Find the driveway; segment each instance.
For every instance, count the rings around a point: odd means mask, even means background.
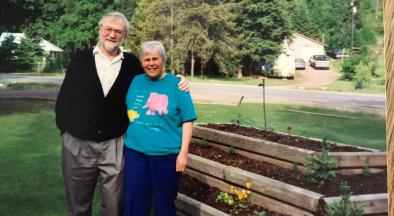
[[[335,82],[340,76],[340,74],[331,68],[328,70],[317,70],[313,68],[306,63],[307,64],[306,69],[302,71],[302,69],[300,72],[301,76],[300,78],[296,78],[296,82],[298,82],[294,85],[298,88],[303,89],[325,89],[326,86]]]

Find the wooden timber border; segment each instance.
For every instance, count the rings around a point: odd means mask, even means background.
[[[253,138],[245,136],[204,127],[198,125],[194,127],[193,134],[193,140],[196,142],[205,142],[208,144],[226,151],[231,148],[235,149],[238,154],[258,160],[264,161],[273,164],[286,168],[292,168],[295,164],[300,165],[300,169],[303,170],[307,162],[307,158],[313,154],[319,154],[319,152],[313,151],[265,140]],[[359,152],[332,152],[330,153],[337,162],[338,169],[337,172],[344,174],[351,174],[360,173],[364,168],[368,159],[369,163],[369,168],[371,172],[378,172],[384,170],[387,165],[387,153],[371,149],[366,149],[371,151]],[[346,144],[338,144],[342,146]]]
[[[178,212],[177,213],[178,216],[229,216],[228,214],[214,208],[208,205],[198,201],[180,193],[179,193],[175,202],[176,206]]]
[[[245,182],[251,182],[251,193],[252,202],[265,208],[280,213],[287,214],[293,216],[310,216],[318,214],[326,205],[326,203],[339,198],[335,197],[328,198],[321,194],[298,187],[285,183],[260,175],[237,168],[229,166],[191,154],[189,154],[189,161],[186,173],[209,185],[216,187],[225,192],[230,192],[230,186],[244,187]],[[383,214],[387,213],[387,194],[369,194],[367,195],[352,196],[351,201],[357,205],[362,204],[366,214]]]

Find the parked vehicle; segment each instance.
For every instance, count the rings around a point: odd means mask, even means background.
[[[328,59],[327,59],[325,55],[313,55],[309,60],[309,65],[317,69],[329,69],[330,65],[330,63]]]
[[[333,58],[335,59],[339,59],[349,57],[349,54],[342,49],[331,49],[327,51],[327,55],[328,55]]]
[[[300,58],[296,58],[295,61],[295,69],[298,70],[305,70],[306,64],[304,60],[305,59]]]
[[[276,77],[293,79],[295,75],[295,60],[294,56],[282,53],[278,58],[274,64],[272,70],[272,76]]]

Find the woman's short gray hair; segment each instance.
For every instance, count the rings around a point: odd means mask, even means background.
[[[111,17],[116,17],[122,20],[123,20],[126,25],[126,36],[129,32],[130,28],[130,23],[124,14],[120,12],[114,11],[115,12],[110,12],[106,14],[100,19],[99,23],[99,27],[102,26],[103,23],[106,18]]]
[[[153,51],[157,51],[161,57],[163,61],[163,64],[166,60],[166,58],[165,49],[162,43],[158,41],[146,41],[141,44],[140,60],[142,60],[143,56],[147,53],[149,53]]]

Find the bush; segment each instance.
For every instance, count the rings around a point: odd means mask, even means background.
[[[312,155],[307,158],[306,170],[306,174],[309,181],[314,184],[322,184],[330,180],[335,177],[335,173],[334,169],[337,167],[336,162],[329,153],[330,151],[330,144],[331,143],[327,142],[327,138],[323,138],[323,144],[322,151],[317,155]]]
[[[367,58],[364,56],[360,54],[355,54],[345,59],[342,65],[341,71],[343,72],[343,77],[341,77],[345,80],[352,81],[356,73],[356,66],[360,64],[360,62],[367,62]]]
[[[357,89],[362,89],[366,87],[368,87],[372,85],[373,81],[372,77],[376,68],[375,64],[371,62],[372,63],[367,64],[360,62],[355,68],[355,74],[354,78],[355,84],[354,88]]]
[[[360,216],[364,215],[363,207],[359,207],[355,205],[351,207],[349,200],[352,193],[351,192],[350,187],[346,181],[345,182],[341,182],[340,187],[341,193],[341,197],[340,201],[336,202],[333,203],[328,206],[328,214],[331,216]]]

